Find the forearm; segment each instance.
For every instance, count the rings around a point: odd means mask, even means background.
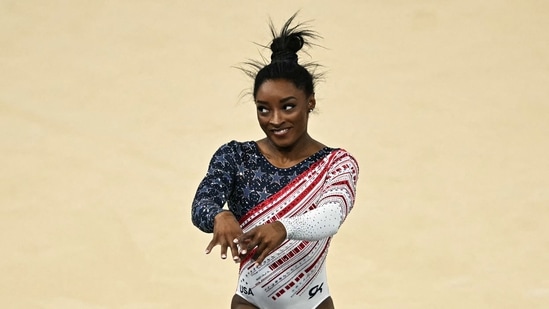
[[[341,204],[337,202],[331,202],[301,215],[289,218],[283,218],[279,220],[285,227],[287,235],[287,239],[297,240],[316,241],[336,234],[343,220],[343,216]]]

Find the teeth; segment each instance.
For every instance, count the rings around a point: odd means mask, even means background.
[[[284,134],[289,130],[287,129],[283,129],[279,130],[273,130],[273,133],[276,135],[280,135]]]

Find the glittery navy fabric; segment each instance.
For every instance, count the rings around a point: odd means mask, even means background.
[[[250,209],[281,189],[297,176],[307,170],[312,164],[328,155],[334,149],[326,147],[296,165],[289,168],[279,168],[272,165],[263,155],[254,141],[240,142],[232,141],[221,146],[214,154],[210,161],[207,173],[199,185],[193,201],[191,214],[193,224],[203,231],[209,233],[213,233],[214,217],[224,210],[223,206],[227,204],[229,210],[233,212],[237,220],[246,214]]]

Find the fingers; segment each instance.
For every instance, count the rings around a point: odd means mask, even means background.
[[[210,242],[205,250],[205,254],[209,254],[215,246],[220,245],[221,249],[220,251],[220,255],[221,259],[226,259],[227,257],[227,252],[229,247],[231,248],[231,252],[234,258],[236,252],[237,255],[237,252],[236,245],[231,243],[232,244],[228,245],[227,242],[220,242],[215,236]]]
[[[252,237],[250,236],[253,231],[254,230],[250,231],[249,231],[240,235],[239,237],[235,238],[234,242],[241,245],[239,246],[241,246],[246,243],[249,242]]]
[[[245,240],[241,240],[242,237],[239,238],[235,239],[235,243],[238,243],[240,247],[240,254],[245,255],[249,253],[249,252],[253,252],[253,259],[256,260],[256,265],[261,264],[268,255],[274,248],[270,248],[269,242],[262,242],[259,238],[255,239],[247,237],[243,237]]]
[[[222,245],[221,246],[221,256],[220,254],[221,259],[226,259],[227,255],[227,250],[228,246],[224,244]]]
[[[217,243],[215,240],[216,239],[212,239],[205,250],[205,253],[208,254],[210,253],[213,248]]]
[[[256,262],[256,266],[262,264],[265,259],[269,254],[272,250],[272,249],[267,248],[270,246],[263,244],[259,244],[259,245],[256,250],[256,254],[257,258],[255,258]]]
[[[239,251],[238,244],[233,241],[230,246],[231,250],[231,252],[233,259],[236,263],[240,262]]]
[[[206,249],[206,254],[209,254],[214,247],[218,245],[220,246],[220,255],[221,259],[226,259],[228,254],[227,251],[230,250],[234,261],[239,261],[238,250],[237,243],[236,245],[233,241],[234,238],[242,234],[241,228],[238,222],[232,213],[228,211],[224,211],[217,215],[214,220],[214,225],[213,238]]]
[[[286,237],[285,229],[280,229],[275,223],[258,226],[243,234],[235,240],[239,245],[241,250],[240,254],[245,254],[254,250],[254,254],[253,259],[257,262],[254,264],[258,265],[262,263],[271,252],[281,245]]]
[[[239,254],[244,255],[251,251],[255,246],[251,246],[251,241],[253,240],[250,236],[250,232],[248,232],[241,235],[233,240],[233,243],[238,246],[239,250]]]

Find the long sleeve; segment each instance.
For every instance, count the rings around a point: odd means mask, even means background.
[[[283,218],[279,221],[285,226],[287,234],[287,239],[313,241],[318,240],[335,235],[351,210],[354,204],[359,169],[356,160],[345,151],[342,156],[332,164],[321,195],[316,205],[316,208],[301,215],[289,218]]]
[[[191,217],[194,225],[204,232],[209,233],[213,232],[215,216],[224,210],[223,208],[232,190],[234,183],[234,178],[236,174],[236,168],[233,149],[230,146],[230,144],[225,144],[216,151],[210,161],[207,173],[199,185],[192,204]]]

